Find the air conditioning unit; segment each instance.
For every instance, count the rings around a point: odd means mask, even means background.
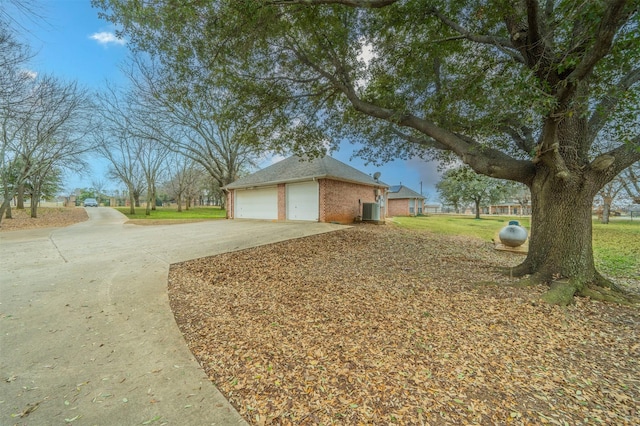
[[[362,220],[365,221],[380,221],[380,208],[378,203],[363,203],[363,207]]]

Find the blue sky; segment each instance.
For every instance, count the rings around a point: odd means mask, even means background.
[[[15,17],[22,25],[18,28],[22,37],[32,48],[36,55],[30,64],[31,70],[38,73],[48,73],[67,80],[76,80],[83,86],[91,90],[99,90],[104,86],[106,81],[120,85],[126,84],[126,79],[118,68],[128,53],[126,42],[115,38],[115,28],[109,23],[98,18],[98,10],[92,8],[89,0],[42,0],[37,5],[37,11],[44,21]],[[379,167],[372,165],[365,165],[365,161],[358,158],[351,159],[354,149],[350,143],[344,142],[338,151],[331,153],[333,157],[369,174],[381,171],[381,180],[390,185],[403,184],[419,192],[421,181],[423,193],[428,196],[428,201],[436,201],[437,195],[434,186],[439,178],[434,164],[429,164],[420,160],[394,161]],[[65,190],[70,191],[75,188],[90,187],[92,181],[101,180],[106,181],[106,164],[102,161],[94,159],[92,166],[85,176],[68,176],[65,182]],[[114,189],[122,186],[111,182],[107,187]]]

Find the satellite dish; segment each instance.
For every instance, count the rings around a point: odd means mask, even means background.
[[[374,180],[376,180],[377,181],[381,175],[381,173],[379,172],[375,172],[373,176]]]

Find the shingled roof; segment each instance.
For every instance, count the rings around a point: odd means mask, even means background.
[[[298,156],[290,157],[225,186],[225,189],[238,189],[250,187],[271,185],[325,178],[348,182],[388,188],[385,183],[376,180],[372,177],[327,155],[327,156],[308,160]]]
[[[390,199],[406,199],[410,198],[419,199],[424,199],[425,197],[418,193],[402,185],[396,185],[389,188],[388,197]]]

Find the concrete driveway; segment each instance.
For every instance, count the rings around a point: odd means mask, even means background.
[[[245,221],[220,221],[149,227],[123,224],[127,219],[112,208],[88,209],[89,221],[67,227],[0,233],[0,425],[139,425],[221,425],[244,424],[243,420],[211,383],[188,349],[175,323],[167,298],[167,273],[171,263],[339,229],[339,225],[311,223]]]

